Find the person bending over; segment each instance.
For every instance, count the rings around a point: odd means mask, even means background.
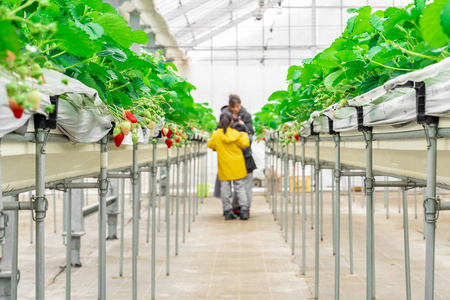
[[[248,210],[247,198],[244,179],[247,175],[244,157],[242,153],[242,149],[249,147],[249,140],[247,132],[241,133],[230,127],[233,123],[232,116],[226,112],[221,114],[219,123],[219,127],[212,135],[206,146],[217,152],[218,162],[218,176],[220,181],[221,187],[220,191],[225,219],[226,220],[236,219],[238,217],[233,213],[230,198],[231,194],[231,185],[234,184],[235,190],[242,210]]]

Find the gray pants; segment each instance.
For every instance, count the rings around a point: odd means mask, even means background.
[[[247,205],[244,206],[248,209],[250,209],[252,200],[252,196],[253,178],[253,173],[248,173],[246,177],[244,179],[243,177],[247,198]],[[237,196],[236,191],[233,195],[233,199],[232,204],[233,209],[238,209],[240,206],[242,210],[242,205],[240,204],[238,194]]]
[[[232,209],[232,205],[230,201],[230,195],[232,195],[232,182],[235,190],[235,195],[237,196],[239,205],[242,210],[248,210],[248,205],[246,188],[245,183],[245,178],[237,180],[231,181],[221,181],[221,196],[223,207],[224,212],[228,211]]]

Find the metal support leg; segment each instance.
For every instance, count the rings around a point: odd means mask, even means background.
[[[310,206],[311,212],[311,230],[315,229],[314,228],[314,190],[318,187],[314,185],[317,183],[313,181],[315,180],[314,175],[315,173],[314,167],[312,164],[311,166],[311,175],[310,179],[311,183],[311,194],[310,192],[311,200],[311,208]]]
[[[156,140],[153,144],[152,176],[153,181],[152,188],[152,240],[151,245],[152,249],[151,266],[151,299],[154,300],[155,298],[156,287],[155,282],[156,274],[155,269],[156,271],[156,190],[157,184],[156,180],[157,172],[157,145]]]
[[[187,169],[188,171],[187,152],[187,146],[184,146],[184,150],[183,169],[183,193],[184,191],[183,200],[183,233],[182,242],[185,243],[186,229],[186,213],[187,191],[187,184],[188,176]]]
[[[386,219],[389,219],[389,191],[388,187],[386,187],[384,188],[385,198],[386,215]],[[388,181],[388,177],[387,176],[383,178],[385,179],[383,180]]]
[[[296,201],[298,190],[297,182],[296,169],[296,143],[294,143],[293,146],[293,156],[292,163],[293,169],[292,184],[293,188],[292,195],[292,247],[291,245],[292,251],[292,255],[296,254],[295,253],[295,219]]]
[[[108,164],[107,141],[108,143],[109,136],[104,136],[101,141],[100,166],[99,189],[99,212],[98,247],[98,275],[99,279],[98,284],[98,299],[105,300],[106,298],[106,199],[108,188],[107,170]]]
[[[288,156],[289,154],[288,152],[289,146],[286,146],[285,168],[285,181],[284,179],[285,185],[284,189],[285,201],[285,242],[288,242],[288,228],[289,222],[288,217],[288,213],[289,193],[289,160]]]
[[[306,275],[306,199],[306,174],[305,169],[306,165],[305,156],[305,148],[306,138],[302,138],[302,159],[301,163],[302,171],[302,275]]]
[[[271,180],[271,210],[273,215],[274,213],[274,206],[275,188],[275,177],[276,179],[275,172],[275,155],[276,151],[275,148],[276,144],[275,141],[272,141],[272,146],[271,165],[271,170],[270,174]]]
[[[427,167],[427,197],[424,203],[424,210],[426,231],[426,251],[425,274],[425,299],[430,300],[434,300],[434,276],[435,254],[435,234],[436,222],[438,217],[437,212],[436,185],[437,146],[437,124],[430,124],[426,127],[426,131],[428,139],[428,145],[427,158],[428,162]]]
[[[415,215],[415,219],[417,219],[417,188],[415,188],[414,191],[414,199]]]
[[[165,205],[166,227],[166,275],[169,276],[170,256],[169,257],[170,247],[170,187],[170,149],[168,149],[167,152],[167,166],[166,187],[166,201]]]
[[[53,232],[56,233],[56,226],[57,228],[56,223],[56,190],[53,190],[53,214],[54,228]]]
[[[332,203],[332,241],[333,245],[332,250],[333,255],[335,255],[336,243],[336,236],[335,238],[336,230],[336,223],[335,218],[336,214],[335,195],[335,174],[334,169],[332,173],[332,199],[331,197]]]
[[[121,185],[120,189],[121,197],[121,223],[120,244],[120,263],[119,276],[122,277],[123,275],[123,260],[124,240],[124,216],[125,210],[124,212],[125,206],[125,178],[120,179]]]
[[[181,148],[177,147],[177,161],[176,165],[177,169],[176,181],[177,179],[176,188],[176,219],[175,238],[175,255],[178,255],[178,251],[179,231],[179,215],[180,187],[180,149]]]
[[[146,243],[149,243],[150,233],[150,214],[152,210],[153,201],[152,196],[152,190],[153,178],[153,174],[151,171],[150,174],[148,184],[149,189],[148,196],[147,218],[147,224],[146,239]]]
[[[366,207],[366,274],[366,299],[370,299],[374,298],[374,281],[372,269],[373,269],[374,263],[373,242],[374,242],[372,234],[373,232],[373,185],[372,156],[372,131],[365,131],[363,132],[366,144],[366,179],[365,183],[367,200]]]
[[[162,173],[160,168],[159,177],[159,185],[158,202],[158,232],[160,232],[161,218],[161,205],[162,187]]]
[[[45,190],[45,152],[46,136],[48,136],[48,131],[46,131],[42,128],[36,128],[36,196],[35,205],[36,205],[34,217],[36,222],[36,242],[35,253],[36,257],[35,264],[35,280],[36,284],[35,291],[35,296],[36,300],[45,300],[45,222],[44,224],[47,208],[47,201],[44,194]]]
[[[335,186],[334,197],[335,207],[333,211],[333,215],[335,215],[333,227],[336,235],[334,240],[335,244],[334,252],[335,254],[335,287],[334,296],[335,300],[338,300],[340,296],[339,294],[340,292],[340,185],[341,175],[340,152],[340,137],[338,133],[333,136],[335,143],[335,165],[333,177],[335,181]],[[351,203],[349,200],[349,206]]]
[[[194,151],[193,170],[193,175],[192,173],[193,179],[193,185],[192,212],[192,222],[195,222],[196,211],[196,207],[197,189],[196,183],[198,183],[196,179],[197,178],[196,174],[198,173],[197,163],[196,163],[198,159],[197,144],[197,142],[193,142]]]
[[[196,199],[196,209],[195,214],[198,215],[199,205],[199,193],[200,175],[201,171],[200,169],[200,165],[201,155],[200,157],[201,149],[201,144],[199,141],[198,146],[198,150],[197,167],[197,171],[196,178],[197,176],[197,181],[196,188],[197,186]]]
[[[320,191],[320,240],[323,241],[323,173],[321,169],[320,171],[320,177],[319,175],[320,181],[319,187]]]
[[[71,298],[71,275],[72,257],[71,253],[72,235],[72,190],[70,189],[69,188],[67,200],[66,219],[67,224],[66,225],[66,281],[66,288],[65,286],[66,294],[66,300]]]
[[[133,200],[132,223],[132,285],[132,299],[137,300],[137,279],[138,281],[137,272],[138,240],[139,214],[139,200],[138,196],[139,192],[139,180],[140,174],[138,171],[138,144],[133,145],[133,154],[132,177],[132,192]]]
[[[284,178],[282,177],[280,177],[280,184],[281,188],[280,193],[280,218],[279,216],[280,222],[280,230],[283,230],[284,220],[284,213],[283,206],[285,195],[283,192],[285,189]],[[286,173],[285,167],[285,163],[283,160],[283,148],[281,148],[280,153],[280,166],[281,172],[280,170],[281,176],[284,176]]]
[[[19,223],[19,219],[18,210],[11,213],[13,217],[12,224],[12,253],[13,253],[11,271],[11,300],[17,300],[18,298],[17,294],[18,282],[18,253]],[[13,201],[19,201],[19,195],[13,196]]]
[[[320,209],[319,205],[320,195],[318,183],[319,183],[320,177],[319,172],[320,174],[319,155],[319,137],[317,134],[315,137],[315,181],[316,185],[315,192],[315,288],[314,299],[319,299],[319,229],[320,231],[319,224],[319,209]]]
[[[277,140],[277,142],[275,142],[276,147],[275,154],[275,166],[276,174],[274,170],[275,182],[274,201],[273,205],[273,209],[274,221],[278,220],[277,219],[277,203],[279,182],[278,177],[278,160],[277,156],[279,155],[280,149],[280,144]]]
[[[401,201],[402,195],[401,197],[402,192],[401,194],[402,189],[400,188],[398,188],[398,212],[400,215],[401,211]]]
[[[352,215],[352,202],[350,198],[348,200],[348,211],[349,217],[348,215],[349,221],[349,247],[350,267],[350,274],[353,274],[354,272],[353,257],[353,234]],[[340,212],[338,211],[337,211],[338,213]]]
[[[403,188],[403,218],[404,236],[404,240],[405,262],[405,268],[406,290],[406,298],[407,300],[411,300],[411,292],[410,269],[410,264],[409,241],[409,236],[408,215],[408,211],[407,192],[406,188]]]
[[[191,202],[192,194],[192,181],[193,175],[192,170],[193,172],[192,163],[193,159],[192,158],[193,153],[192,152],[192,146],[190,146],[189,149],[189,153],[190,157],[189,162],[189,167],[188,174],[189,172],[188,187],[189,191],[188,192],[188,231],[189,233],[191,230],[191,210],[192,206]]]

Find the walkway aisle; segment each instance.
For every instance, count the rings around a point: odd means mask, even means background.
[[[289,245],[285,243],[281,232],[271,213],[263,196],[254,197],[251,218],[247,221],[236,220],[226,221],[222,216],[220,200],[212,198],[205,199],[204,204],[199,207],[199,213],[195,222],[191,224],[191,233],[186,233],[186,243],[182,244],[182,204],[180,203],[179,255],[175,257],[175,215],[171,216],[171,233],[170,276],[166,276],[165,244],[166,238],[164,216],[164,196],[162,200],[161,221],[161,230],[157,235],[156,262],[157,266],[156,291],[156,299],[273,299],[311,299],[311,293],[304,278],[299,277],[299,266],[293,263]],[[97,299],[97,240],[98,234],[97,213],[85,219],[85,227],[86,235],[82,237],[81,258],[82,268],[72,268],[72,299]],[[126,198],[123,278],[119,276],[120,240],[107,240],[107,299],[131,300],[131,249],[132,230],[131,221],[131,205]],[[58,225],[57,233],[53,233],[52,210],[47,214],[46,227],[46,298],[52,300],[65,299],[65,246],[61,243],[62,201],[57,201]],[[34,299],[34,244],[29,244],[29,214],[20,211],[19,267],[21,271],[21,280],[19,284],[19,299]],[[151,261],[151,244],[146,242],[147,208],[148,199],[144,193],[142,204],[139,238],[138,275],[138,299],[151,299],[150,281]],[[117,232],[120,237],[120,224]]]
[[[160,268],[157,280],[157,294],[159,299],[227,299],[305,299],[311,295],[304,280],[298,277],[298,267],[291,262],[290,249],[284,241],[263,197],[255,197],[249,221],[234,220],[225,222],[221,213],[221,200],[210,198],[206,199],[201,211],[197,222],[193,224],[192,231],[187,237],[187,244],[180,247],[180,253],[178,257],[172,259],[172,276],[166,277],[164,273],[165,269]]]

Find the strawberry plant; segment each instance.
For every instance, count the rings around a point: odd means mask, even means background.
[[[25,87],[23,79],[28,76],[33,77],[38,85],[46,82],[41,68],[53,69],[79,81],[96,90],[108,109],[115,123],[120,125],[124,134],[135,131],[125,121],[152,129],[159,117],[164,117],[167,121],[184,126],[189,122],[197,128],[213,131],[217,125],[210,109],[203,104],[194,103],[191,92],[195,87],[177,74],[175,65],[166,61],[162,55],[155,55],[142,51],[139,55],[130,50],[132,43],[145,44],[149,39],[143,31],[131,29],[124,18],[118,14],[111,5],[100,0],[86,1],[56,0],[11,0],[0,2],[0,68],[8,71],[12,78],[9,90],[11,105],[18,116],[21,109],[34,109],[38,106],[35,87]],[[61,82],[66,85],[71,81],[65,78]]]
[[[340,106],[345,106],[348,100],[365,93],[402,74],[424,68],[449,56],[448,50],[450,38],[450,5],[448,0],[438,0],[426,5],[424,0],[418,0],[404,8],[391,7],[384,10],[373,11],[370,5],[347,10],[354,15],[348,20],[346,28],[340,37],[335,40],[330,47],[319,53],[313,58],[304,59],[301,65],[290,66],[287,74],[288,90],[275,92],[268,98],[269,102],[256,115],[255,120],[256,134],[261,135],[264,128],[277,129],[280,124],[296,120],[301,123],[309,118],[312,112],[322,110],[332,104],[340,102]]]

